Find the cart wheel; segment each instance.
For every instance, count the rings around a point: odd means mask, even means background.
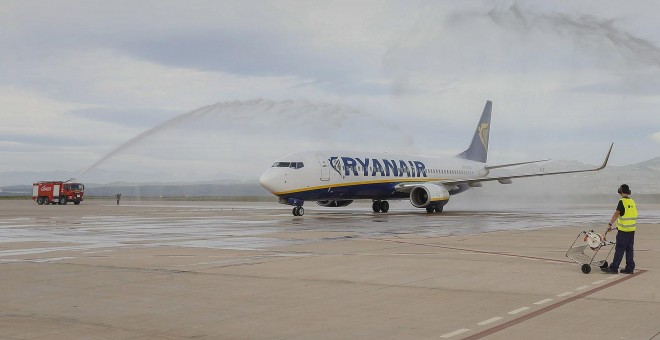
[[[607,261],[603,261],[603,264],[599,267],[602,268],[608,268],[608,263]]]
[[[588,264],[583,264],[581,267],[582,272],[585,274],[589,274],[591,270],[591,266]]]

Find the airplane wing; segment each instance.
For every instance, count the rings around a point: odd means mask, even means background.
[[[508,167],[521,165],[528,164],[543,162],[551,160],[549,159],[542,159],[544,160],[529,161],[525,162],[513,163],[497,165],[485,166],[485,169],[488,170]]]
[[[510,184],[512,179],[521,178],[565,174],[586,172],[597,171],[601,170],[605,168],[609,159],[613,145],[612,143],[602,165],[596,168],[590,169],[575,170],[569,171],[547,172],[536,173],[507,176],[493,177],[481,177],[469,179],[451,180],[445,180],[432,183],[448,186],[446,185],[467,184],[477,186],[479,185],[475,183],[490,181],[498,181],[503,184]]]

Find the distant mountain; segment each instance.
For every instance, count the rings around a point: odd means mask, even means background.
[[[141,184],[119,183],[99,185],[97,184],[85,184],[85,194],[89,196],[112,196],[119,192],[126,197],[211,197],[234,196],[273,196],[256,181],[241,183],[234,183],[157,183]],[[8,186],[0,188],[0,196],[30,196],[32,192],[32,185],[21,185],[19,186]]]
[[[164,172],[148,173],[124,171],[109,171],[96,169],[87,173],[78,180],[84,183],[116,183],[120,181],[123,183],[138,183],[161,182],[190,182],[185,175],[174,176]],[[43,171],[45,172],[30,171],[18,172],[17,171],[0,173],[0,187],[4,186],[21,185],[29,185],[36,181],[51,180],[60,180],[64,181],[78,176],[79,172],[63,171]],[[229,181],[238,181],[235,177],[221,173],[217,173],[210,177],[223,179],[212,182],[217,183]]]
[[[654,194],[660,193],[660,157],[627,166],[615,166],[609,165],[604,169],[598,172],[589,172],[557,176],[539,177],[515,180],[512,186],[497,186],[497,190],[502,192],[522,190],[513,186],[522,184],[529,190],[537,192],[544,190],[550,194],[607,194],[615,192],[619,185],[623,183],[629,184],[635,193]],[[500,173],[519,174],[532,173],[541,171],[547,172],[593,168],[599,166],[573,161],[552,161],[519,167]],[[494,171],[490,174],[495,175]]]
[[[590,172],[557,176],[537,177],[513,180],[513,184],[503,185],[496,182],[485,182],[483,187],[470,190],[467,195],[481,195],[496,196],[500,195],[517,196],[523,195],[538,196],[583,195],[613,194],[621,183],[628,183],[635,194],[660,194],[660,156],[643,162],[624,166],[609,166],[600,172]],[[122,175],[125,181],[106,184],[101,180],[92,180],[92,176],[83,182],[87,186],[86,194],[94,196],[109,196],[119,192],[127,196],[159,197],[212,196],[270,196],[268,192],[262,188],[256,180],[246,181],[231,179],[200,182],[156,182],[159,174],[149,175],[134,173],[112,173],[112,179]],[[15,195],[31,195],[31,182],[36,180],[51,179],[66,179],[77,175],[69,172],[15,172],[0,174],[0,196]],[[535,173],[540,171],[547,172],[593,168],[597,166],[574,161],[566,161],[560,160],[523,166],[518,168],[493,170],[489,176]],[[98,170],[96,179],[102,179],[110,174]]]

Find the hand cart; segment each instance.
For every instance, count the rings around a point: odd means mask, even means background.
[[[606,240],[604,235],[594,232],[594,230],[580,232],[571,246],[566,253],[566,257],[581,265],[581,269],[584,274],[590,273],[592,264],[601,268],[605,268],[609,265],[606,260],[609,256],[614,248],[615,242],[609,241]],[[603,260],[595,260],[598,253],[603,247],[610,247],[609,251]],[[584,245],[575,246],[575,245],[579,238],[584,235]]]

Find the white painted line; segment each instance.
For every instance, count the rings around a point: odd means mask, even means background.
[[[554,300],[551,298],[547,298],[549,299],[543,299],[545,300],[538,301],[533,304],[538,305],[540,305]]]
[[[610,280],[615,279],[618,277],[616,275],[612,275],[607,279]]]
[[[530,308],[528,307],[521,307],[521,308],[508,312],[508,314],[513,315],[517,314],[526,310]]]
[[[583,290],[588,288],[591,286],[582,286],[575,289],[576,290]]]
[[[446,334],[441,336],[441,338],[449,338],[454,336],[457,335],[470,331],[470,329],[459,329],[459,330],[449,333]]]
[[[574,292],[563,292],[565,293],[558,294],[557,297],[564,297],[569,295],[573,293]]]
[[[478,325],[482,326],[485,325],[498,321],[502,319],[502,317],[494,317],[492,318],[478,323]]]
[[[600,280],[596,281],[591,284],[596,285],[597,285],[602,283],[606,281],[604,280]]]

